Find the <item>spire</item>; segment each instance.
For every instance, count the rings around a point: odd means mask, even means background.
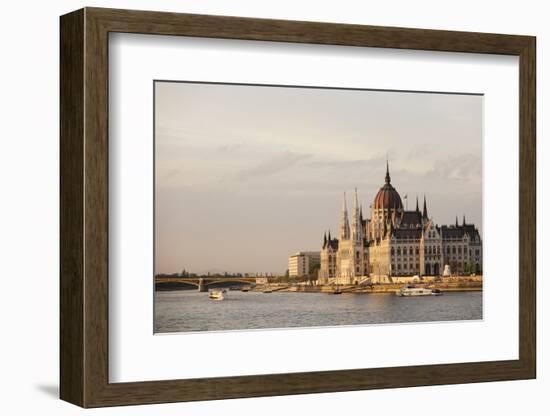
[[[463,226],[467,225],[466,224],[465,216],[463,213]]]
[[[457,215],[455,221],[455,225],[458,229],[458,216]]]
[[[423,218],[427,220],[428,218],[427,207],[425,194],[424,196],[423,213]]]
[[[348,214],[346,200],[346,194],[344,191],[344,196],[343,201],[340,222],[340,232],[339,236],[340,240],[346,240],[350,238],[350,230],[348,218]]]
[[[330,229],[329,228],[328,235],[328,243],[330,244],[332,240],[331,237]]]
[[[357,192],[357,188],[355,188],[354,201],[352,219],[352,227],[351,231],[352,235],[352,239],[358,244],[363,238],[362,233],[362,221],[361,219]]]
[[[387,159],[386,163],[387,161],[387,166],[385,178],[385,182],[386,184],[390,184],[391,180],[389,172],[389,163]]]
[[[416,212],[420,212],[419,209],[418,196],[416,196]]]
[[[325,231],[323,241],[323,249],[326,248],[327,244],[327,235]]]

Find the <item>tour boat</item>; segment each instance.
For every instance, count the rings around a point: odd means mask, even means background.
[[[406,286],[402,288],[397,292],[396,291],[396,295],[401,297],[416,296],[431,296],[433,293],[431,289],[423,288],[419,288],[411,286]]]
[[[209,292],[209,298],[213,300],[224,300],[224,293],[226,293],[226,291],[222,289],[214,289]]]

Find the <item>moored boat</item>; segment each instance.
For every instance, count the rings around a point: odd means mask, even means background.
[[[222,289],[214,289],[210,291],[209,292],[209,298],[213,300],[224,300],[225,298],[224,293],[225,295],[226,291]]]
[[[424,296],[429,296],[433,295],[433,291],[430,289],[411,286],[405,286],[398,291],[397,290],[396,295],[401,297]]]

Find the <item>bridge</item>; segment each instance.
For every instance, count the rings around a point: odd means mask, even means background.
[[[177,277],[159,276],[155,276],[155,284],[162,283],[181,283],[186,284],[193,285],[197,287],[199,292],[207,292],[207,286],[212,285],[218,283],[249,283],[256,284],[256,277],[219,277],[219,276],[195,278]]]

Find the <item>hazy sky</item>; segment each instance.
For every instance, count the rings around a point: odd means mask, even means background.
[[[456,215],[465,214],[468,222],[474,222],[482,230],[482,96],[418,93],[157,82],[155,98],[156,180],[156,272],[165,273],[177,272],[184,268],[192,272],[285,272],[289,254],[301,250],[320,250],[324,231],[330,229],[336,237],[343,191],[348,191],[348,206],[351,207],[353,188],[357,187],[365,216],[370,216],[370,206],[378,189],[384,184],[386,153],[389,159],[392,184],[403,197],[408,194],[408,209],[414,209],[416,194],[420,200],[426,194],[429,215],[439,224],[454,223]]]

